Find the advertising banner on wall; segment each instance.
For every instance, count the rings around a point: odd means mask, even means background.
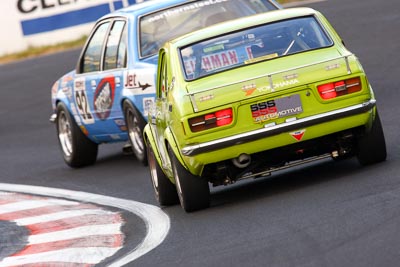
[[[21,51],[33,46],[49,45],[77,39],[84,35],[88,35],[94,22],[102,16],[108,13],[121,8],[144,1],[145,0],[2,0],[0,3],[0,22],[2,26],[0,30],[1,37],[0,55]]]

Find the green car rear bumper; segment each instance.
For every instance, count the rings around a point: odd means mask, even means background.
[[[258,140],[264,138],[278,135],[282,133],[288,132],[316,125],[365,113],[371,110],[376,106],[376,99],[372,99],[364,103],[332,111],[311,116],[288,122],[249,132],[231,136],[207,142],[188,146],[182,148],[181,151],[184,156],[192,157],[200,154],[230,147]]]

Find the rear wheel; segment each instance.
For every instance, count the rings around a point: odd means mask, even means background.
[[[198,176],[194,175],[187,170],[181,164],[177,158],[172,150],[169,150],[169,153],[171,160],[172,169],[175,179],[176,188],[182,208],[187,212],[191,212],[209,207],[210,203],[210,192],[209,188],[208,181]]]
[[[61,102],[57,104],[57,116],[56,125],[59,143],[61,148],[64,160],[69,167],[77,168],[86,166],[94,164],[96,160],[98,151],[98,145],[86,137],[76,123],[72,118],[67,108],[64,103]]]
[[[143,137],[143,130],[146,124],[146,122],[141,115],[133,105],[130,101],[125,101],[123,106],[124,114],[128,131],[130,143],[132,147],[132,151],[136,157],[143,165],[147,165],[147,158],[144,140]]]
[[[154,152],[149,143],[147,146],[147,155],[149,168],[153,187],[155,191],[156,198],[161,206],[168,206],[178,204],[179,200],[175,186],[171,182],[166,176],[159,165],[155,157]]]
[[[384,161],[387,155],[384,134],[380,118],[378,112],[376,112],[376,116],[371,128],[369,132],[366,133],[357,140],[358,149],[357,152],[357,157],[361,165],[368,165]]]

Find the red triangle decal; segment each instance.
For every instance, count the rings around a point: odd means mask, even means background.
[[[298,131],[290,133],[290,135],[296,139],[297,141],[301,141],[302,140],[306,130],[301,130],[299,131]]]

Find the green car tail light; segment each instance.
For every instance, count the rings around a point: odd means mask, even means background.
[[[197,132],[217,127],[228,125],[232,123],[233,119],[233,113],[232,108],[227,108],[229,109],[225,109],[217,111],[216,112],[203,115],[189,119],[189,125],[192,132]]]
[[[327,100],[335,98],[343,95],[350,94],[356,92],[361,91],[362,87],[361,85],[361,81],[360,77],[355,77],[357,78],[353,78],[345,80],[334,82],[324,84],[317,87],[319,93],[322,99]]]

